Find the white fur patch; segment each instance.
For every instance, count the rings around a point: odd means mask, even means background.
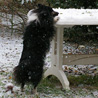
[[[59,16],[55,16],[54,18],[54,22],[57,22],[59,20]]]
[[[31,22],[32,21],[36,20],[36,22],[39,22],[39,20],[37,16],[37,13],[34,13],[33,10],[33,9],[29,11],[27,15],[28,18],[27,23]],[[54,22],[57,22],[59,19],[59,17],[57,16],[54,17]]]
[[[28,23],[35,20],[38,21],[39,21],[36,13],[33,13],[33,10],[30,10],[27,15],[28,19],[27,21]]]

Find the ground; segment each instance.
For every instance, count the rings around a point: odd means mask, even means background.
[[[30,91],[32,87],[33,86],[29,85],[25,86],[25,91],[22,93],[19,86],[15,85],[14,81],[12,80],[12,76],[13,68],[18,65],[19,60],[21,55],[22,49],[22,34],[20,33],[15,33],[11,35],[11,33],[5,33],[1,31],[0,36],[0,98],[98,98],[98,89],[97,89],[94,87],[93,89],[89,89],[85,87],[81,84],[82,85],[78,85],[78,87],[74,87],[70,86],[71,88],[71,90],[69,91],[62,90],[60,83],[54,78],[49,80],[48,79],[42,80],[39,86],[38,87],[38,96],[35,96],[30,94]],[[47,56],[45,65],[46,64],[48,67],[50,64],[50,52]],[[12,92],[9,90],[7,90],[8,85],[9,86],[12,86],[13,90],[13,92]]]

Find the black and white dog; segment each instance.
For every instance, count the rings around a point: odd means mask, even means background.
[[[25,29],[24,36],[23,45],[23,49],[21,57],[19,64],[19,65],[14,68],[14,72],[13,74],[15,82],[21,85],[21,90],[23,91],[24,86],[26,83],[30,83],[33,84],[34,88],[33,93],[37,92],[36,91],[36,88],[40,81],[42,77],[43,73],[44,60],[46,56],[46,54],[49,50],[50,46],[50,43],[55,33],[54,23],[58,20],[58,12],[56,12],[50,7],[44,5],[38,4],[38,5],[37,9],[30,10],[28,14],[27,13],[28,18],[27,25]]]

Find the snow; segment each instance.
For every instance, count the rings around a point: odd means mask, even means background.
[[[0,32],[0,48],[1,46],[0,53],[0,66],[4,68],[3,69],[5,72],[6,68],[10,68],[11,65],[13,67],[17,65],[21,55],[22,47],[22,38],[20,38],[20,37],[16,35],[17,36],[13,36],[13,34],[11,37],[11,33],[6,34],[8,33],[3,33],[1,34]]]
[[[58,12],[59,12],[59,15],[60,19],[57,23],[56,25],[58,26],[63,25],[61,26],[72,25],[98,25],[98,9],[63,9],[59,8],[57,9],[53,9]]]
[[[19,90],[19,87],[15,86],[13,83],[11,73],[12,72],[14,67],[17,66],[21,55],[22,49],[22,45],[23,47],[22,42],[22,36],[21,34],[17,34],[11,35],[11,33],[5,33],[4,30],[2,34],[1,32],[3,31],[0,31],[0,48],[1,46],[0,53],[0,98],[4,97],[5,98],[12,98],[9,96],[13,96],[12,92],[10,90],[6,92],[8,86],[9,86],[13,87],[13,91],[16,92]]]
[[[5,86],[6,89],[8,86],[13,86],[11,87],[15,86],[11,83],[7,83]]]

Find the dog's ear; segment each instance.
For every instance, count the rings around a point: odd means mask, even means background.
[[[41,4],[36,5],[39,7],[37,8],[42,8],[44,6]]]
[[[52,4],[48,3],[48,6],[51,7],[51,5]]]
[[[52,15],[55,17],[56,15],[57,17],[59,13],[54,11],[52,11]]]

